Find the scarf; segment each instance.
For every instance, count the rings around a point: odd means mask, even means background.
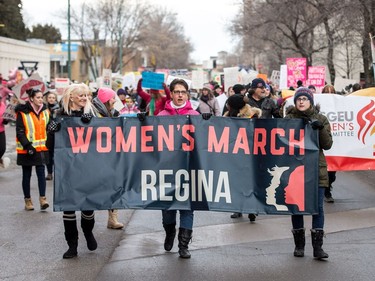
[[[156,99],[152,98],[149,105],[149,116],[153,116],[154,115],[155,107],[155,100]]]

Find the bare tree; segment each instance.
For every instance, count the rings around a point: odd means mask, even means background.
[[[122,67],[128,64],[132,60],[134,59],[137,53],[137,47],[144,41],[140,33],[141,31],[147,23],[147,19],[150,15],[150,6],[144,4],[139,1],[123,0],[102,0],[99,6],[100,12],[100,16],[104,23],[104,37],[107,42],[105,57],[108,58],[104,66],[107,68],[111,68],[113,72],[120,71],[121,74],[123,69],[119,69],[121,65]],[[120,62],[120,51],[121,53],[121,63]]]
[[[84,55],[87,61],[88,61],[89,69],[91,72],[91,77],[95,80],[99,75],[99,71],[101,67],[98,58],[100,54],[99,30],[100,30],[102,24],[101,23],[100,18],[98,18],[96,9],[85,4],[82,4],[78,12],[73,10],[71,13],[71,23],[72,33],[78,36],[83,48]]]
[[[193,49],[189,39],[185,37],[183,26],[178,22],[175,14],[165,9],[157,7],[154,7],[153,11],[149,16],[147,20],[147,24],[142,28],[140,33],[142,38],[144,39],[144,48],[150,59],[150,66],[155,69],[158,68],[167,68],[171,69],[178,68],[187,68],[189,64],[189,56]]]
[[[124,0],[102,0],[95,3],[83,4],[79,11],[73,11],[71,15],[72,29],[74,34],[78,36],[81,43],[93,77],[94,79],[99,76],[101,68],[108,68],[115,72],[119,71],[120,65],[124,67],[136,56],[137,48],[142,41],[140,35],[140,31],[143,26],[148,15],[149,8],[138,1]]]

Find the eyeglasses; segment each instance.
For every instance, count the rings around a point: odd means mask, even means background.
[[[182,95],[186,95],[187,93],[187,91],[181,91],[175,90],[177,91],[173,91],[173,94],[180,95],[181,94]]]
[[[309,100],[307,97],[301,97],[296,99],[298,100],[296,101],[301,102],[299,101],[305,102]]]

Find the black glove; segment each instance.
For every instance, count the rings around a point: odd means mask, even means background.
[[[311,120],[311,123],[310,123],[313,130],[320,130],[324,128],[324,126],[321,121],[317,120]]]
[[[30,142],[25,148],[26,148],[28,155],[33,156],[31,155],[35,155],[37,151],[36,150],[31,144]]]
[[[202,113],[202,118],[205,120],[209,120],[211,118],[212,114],[213,113]]]
[[[93,117],[94,116],[90,113],[83,113],[81,116],[81,120],[82,122],[87,124],[90,123],[90,122]]]
[[[51,120],[47,126],[47,131],[51,133],[53,133],[58,132],[61,128],[61,124],[55,121],[56,120]]]
[[[310,124],[310,122],[311,122],[309,118],[305,117],[302,117],[303,123],[305,125]]]
[[[7,119],[3,119],[3,124],[6,125],[8,124],[9,120]]]
[[[139,121],[143,122],[146,118],[146,112],[139,112],[141,113],[137,113],[137,118],[138,116]]]

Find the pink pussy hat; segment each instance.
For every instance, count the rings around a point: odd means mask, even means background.
[[[98,90],[98,94],[97,96],[98,98],[103,104],[110,100],[110,99],[115,97],[116,93],[116,92],[109,88],[101,88]]]

